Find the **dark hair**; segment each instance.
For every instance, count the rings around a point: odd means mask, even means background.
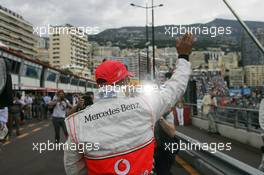
[[[165,72],[165,77],[169,79],[171,78],[172,74],[172,72],[167,72],[166,74]]]
[[[94,96],[94,92],[93,91],[89,91],[85,93],[85,96],[92,96],[90,97]]]
[[[84,105],[85,107],[93,105],[93,99],[90,95],[86,95],[82,97],[84,100]]]
[[[22,95],[20,93],[16,93],[16,95],[15,96],[19,99],[21,99]]]
[[[104,79],[99,78],[99,79],[96,80],[96,81],[98,85],[102,85],[108,82]]]
[[[58,94],[62,92],[64,94],[65,94],[64,90],[60,89],[57,91],[57,95]]]

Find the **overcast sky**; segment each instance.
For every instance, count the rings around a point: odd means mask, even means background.
[[[99,27],[100,30],[107,28],[127,26],[145,26],[145,10],[143,9],[132,7],[128,4],[133,3],[140,5],[146,5],[146,0],[0,0],[0,5],[4,6],[20,14],[35,26],[59,25],[67,23],[78,26],[84,26]],[[212,20],[215,18],[220,18],[235,19],[221,0],[154,0],[155,4],[164,4],[164,6],[155,10],[155,25],[168,24],[188,24],[202,22],[207,22]],[[229,1],[233,7],[241,17],[241,18],[245,20],[264,21],[264,15],[263,11],[264,7],[264,0],[229,0]]]

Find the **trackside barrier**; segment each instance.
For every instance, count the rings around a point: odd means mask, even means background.
[[[258,109],[247,108],[237,107],[233,107],[227,106],[223,107],[218,105],[215,109],[215,117],[216,123],[224,124],[225,125],[232,126],[235,128],[244,129],[248,131],[259,133],[261,132],[261,131],[258,120],[259,113]],[[200,106],[200,108],[198,108],[197,104],[189,103],[185,103],[185,105],[191,108],[191,116],[205,120],[207,120],[207,117],[203,117],[201,110],[202,110]]]

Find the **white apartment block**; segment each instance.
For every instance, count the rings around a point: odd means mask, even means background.
[[[67,24],[63,26],[53,26],[52,34],[49,37],[49,61],[51,65],[57,68],[68,69],[74,73],[78,75],[83,77],[90,78],[91,74],[90,68],[91,60],[90,50],[88,42],[88,36],[76,27],[71,25]]]
[[[0,42],[1,42],[8,47],[30,57],[35,57],[37,53],[36,49],[36,45],[37,41],[35,36],[33,33],[33,28],[32,24],[27,21],[20,15],[4,7],[0,6]]]

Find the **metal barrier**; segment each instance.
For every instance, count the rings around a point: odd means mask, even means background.
[[[181,150],[179,153],[180,156],[186,160],[195,168],[202,174],[226,175],[264,175],[264,173],[255,168],[252,167],[225,154],[218,151],[214,152],[216,153],[211,153],[210,150],[201,150],[203,149],[198,150],[192,146],[187,150]],[[182,142],[186,144],[194,145],[193,143],[201,145],[203,145],[203,144],[179,132],[177,132],[177,136],[181,141]]]
[[[217,106],[215,112],[215,118],[217,123],[219,123],[232,126],[235,128],[245,129],[249,131],[257,132],[261,132],[258,119],[259,113],[260,112],[256,109],[246,108],[230,107],[226,106],[225,107]],[[189,103],[185,103],[185,105],[190,107],[191,109],[191,116],[207,120],[207,117],[203,116],[201,110],[202,109],[198,109],[197,104]]]

